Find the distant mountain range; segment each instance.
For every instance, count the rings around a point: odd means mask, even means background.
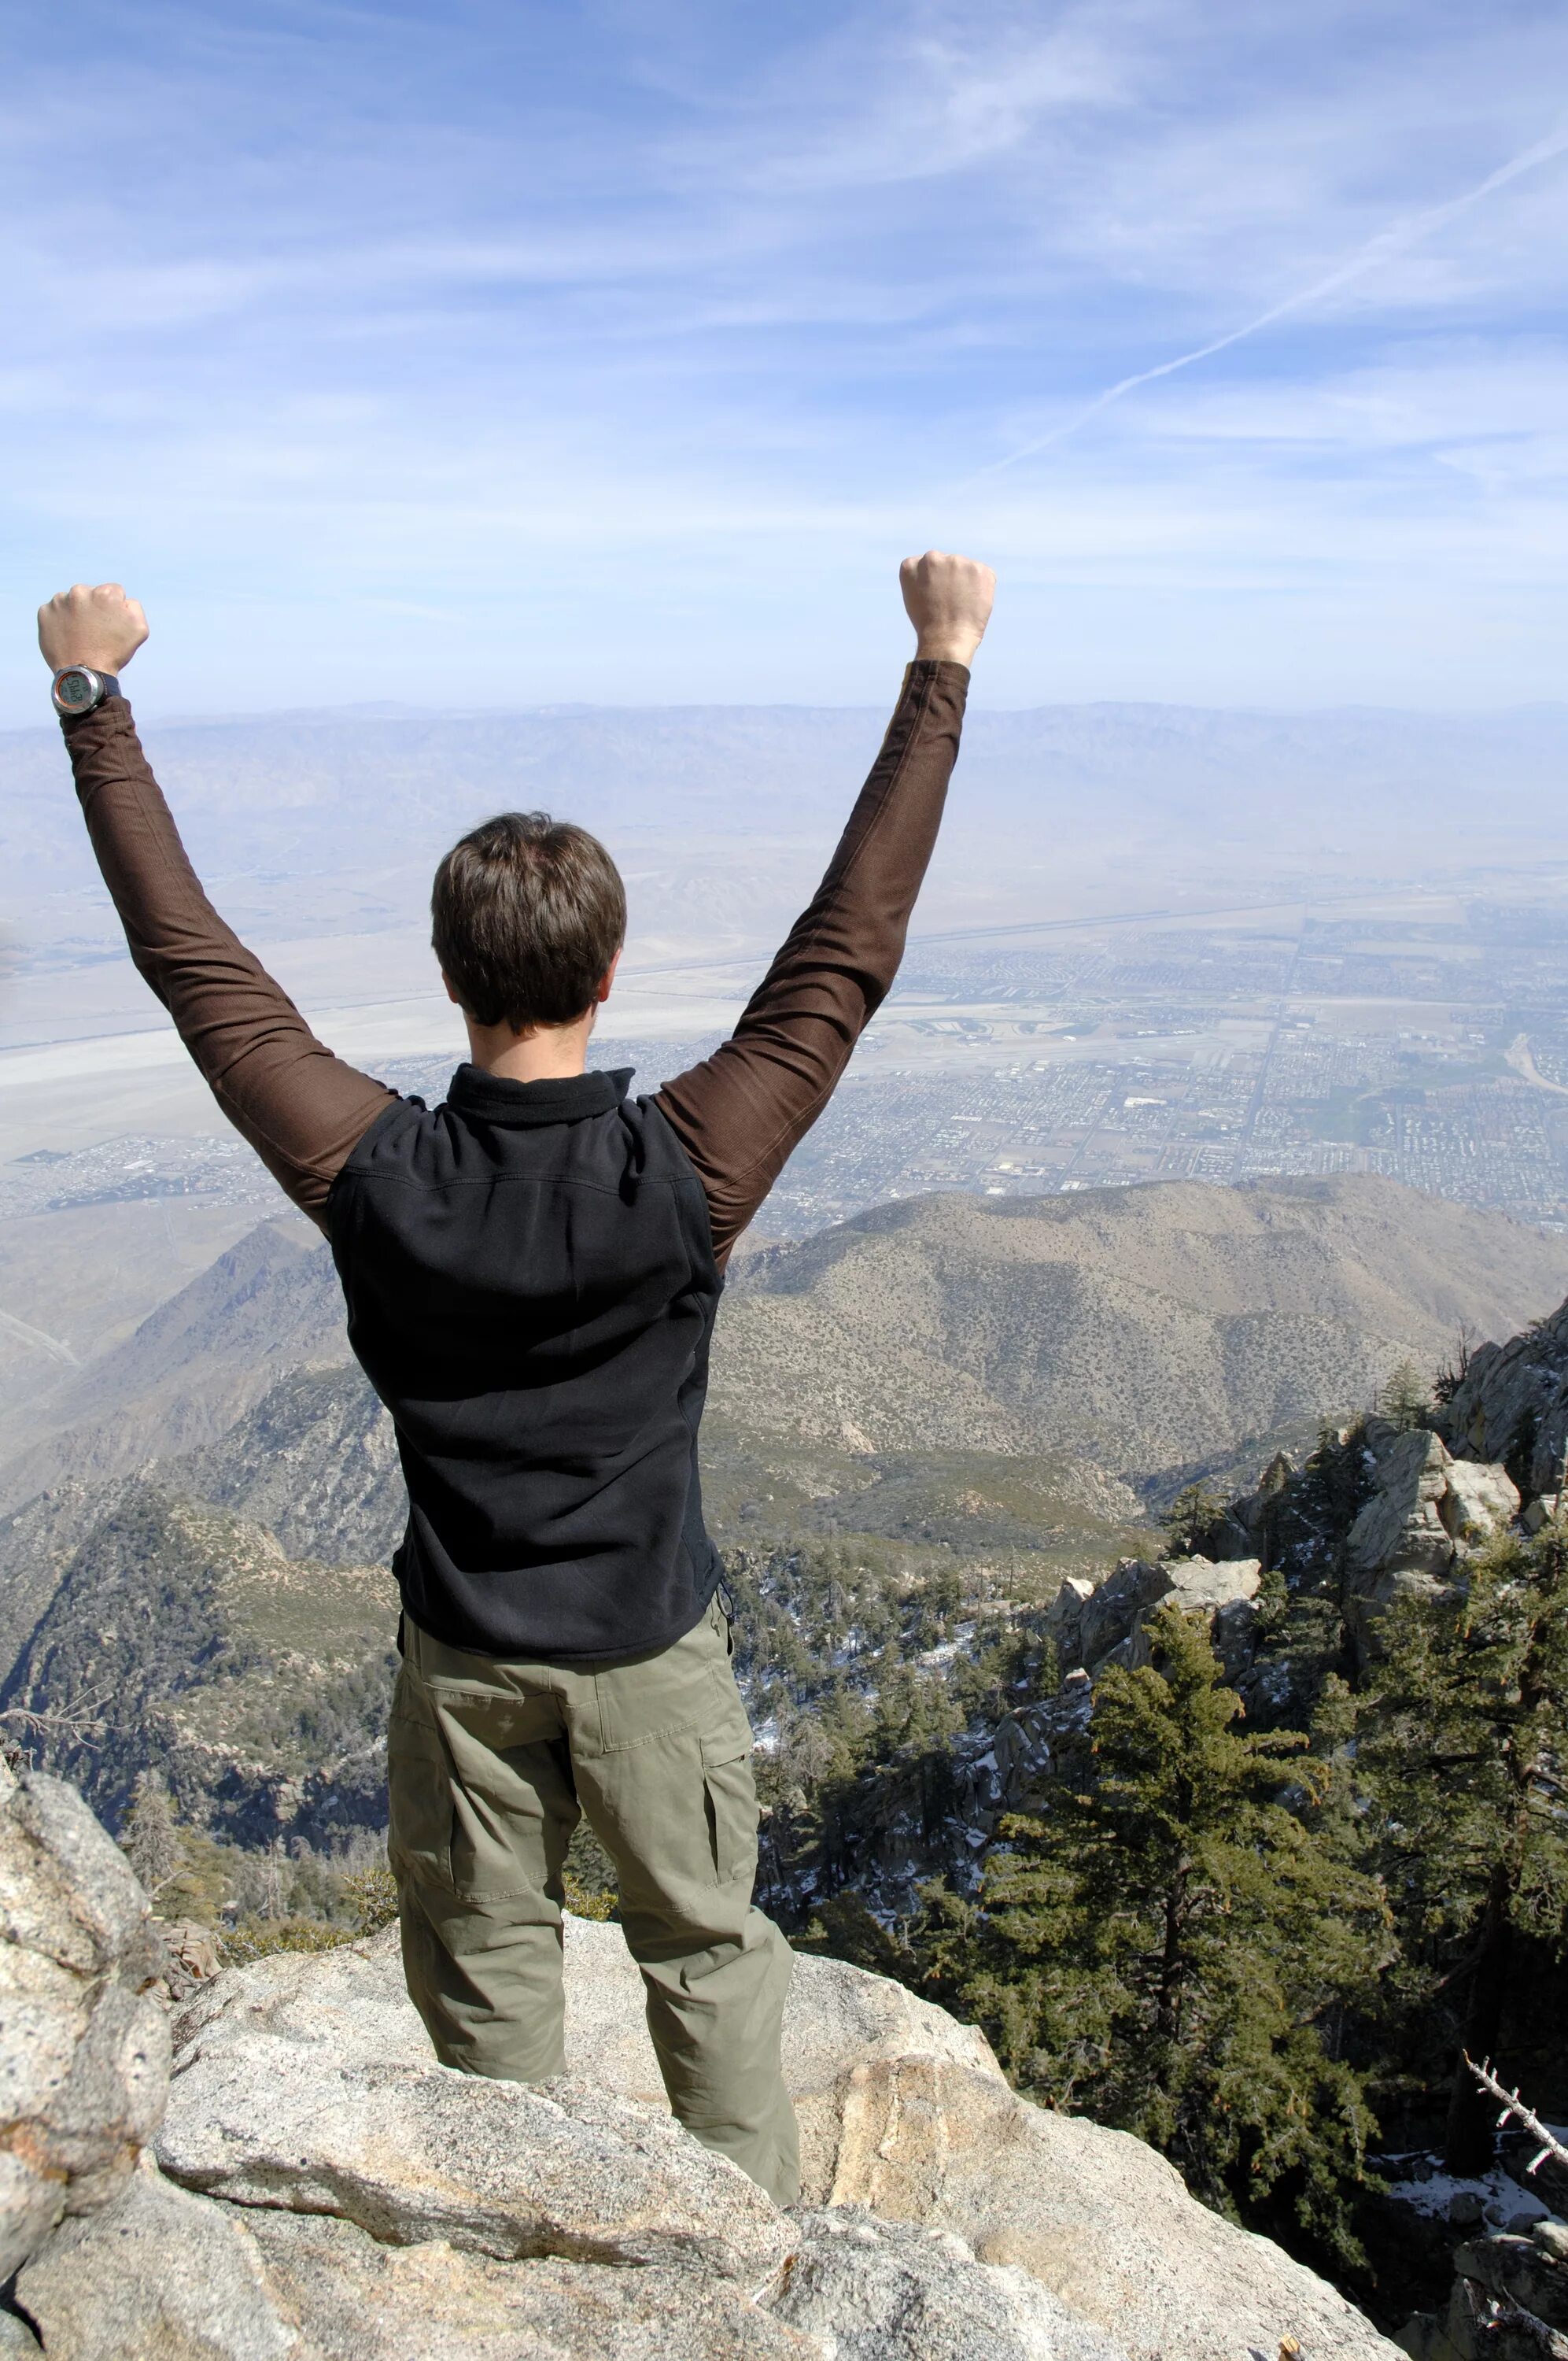
[[[764,926],[806,879],[876,749],[886,709],[776,708],[550,708],[477,715],[331,711],[148,724],[146,740],[197,859],[238,921],[280,936],[355,933],[418,917],[434,860],[459,830],[499,806],[549,807],[603,831],[642,876],[636,914],[640,928]],[[1161,706],[1084,705],[987,711],[982,683],[967,730],[945,869],[990,878],[1002,917],[1019,857],[1102,866],[1126,882],[1130,907],[1156,901],[1177,874],[1190,884],[1221,852],[1231,878],[1319,871],[1353,849],[1361,877],[1445,869],[1486,845],[1556,840],[1568,761],[1568,705],[1450,717],[1363,708],[1285,715]],[[27,933],[39,895],[88,937],[107,933],[57,732],[46,727],[0,736],[0,817],[8,852],[1,900]],[[680,847],[705,847],[701,886],[686,874]]]

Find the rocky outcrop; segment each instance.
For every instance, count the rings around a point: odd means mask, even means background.
[[[929,1763],[896,1765],[878,1774],[865,1812],[846,1814],[830,1849],[790,1857],[775,1831],[764,1829],[763,1860],[768,1905],[790,1925],[805,1925],[814,1907],[849,1885],[885,1921],[917,1908],[919,1884],[939,1873],[969,1891],[1002,1816],[1038,1806],[1050,1781],[1087,1749],[1095,1680],[1111,1666],[1138,1667],[1150,1662],[1148,1625],[1168,1600],[1204,1618],[1228,1678],[1243,1681],[1255,1662],[1262,1573],[1256,1558],[1217,1562],[1194,1556],[1172,1560],[1127,1558],[1097,1584],[1069,1576],[1062,1584],[1041,1623],[1064,1675],[1057,1690],[1009,1709],[992,1728],[969,1734],[942,1760],[934,1790]]]
[[[1022,2269],[982,2266],[960,2240],[844,2209],[790,2217],[786,2259],[756,2288],[677,2259],[630,2268],[547,2253],[506,2261],[440,2238],[405,2246],[373,2236],[337,2214],[233,2207],[194,2196],[148,2170],[114,2214],[90,2225],[68,2225],[25,2275],[18,2300],[42,2330],[50,2361],[1127,2361],[1121,2346],[1074,2319]]]
[[[1113,1662],[1133,1664],[1149,1661],[1145,1631],[1154,1612],[1168,1600],[1206,1618],[1217,1649],[1228,1667],[1245,1662],[1256,1614],[1255,1602],[1261,1585],[1261,1565],[1255,1557],[1218,1562],[1196,1555],[1176,1560],[1124,1560],[1110,1576],[1093,1586],[1071,1579],[1063,1585],[1045,1619],[1063,1673],[1081,1668],[1093,1675]]]
[[[1549,1318],[1529,1326],[1502,1345],[1485,1343],[1475,1352],[1441,1417],[1442,1429],[1451,1446],[1475,1457],[1505,1463],[1509,1476],[1526,1497],[1559,1489],[1568,1448],[1568,1302]]]
[[[1455,2278],[1448,2307],[1442,2315],[1418,2315],[1401,2333],[1398,2341],[1414,2361],[1568,2361],[1568,2224],[1544,2218],[1534,2223],[1529,2235],[1503,2233],[1473,2239],[1459,2246],[1454,2257]]]
[[[1394,2351],[1343,2299],[1267,2242],[1238,2231],[1190,2199],[1176,2172],[1135,2138],[1033,2107],[1010,2090],[981,2036],[897,1986],[832,1960],[798,1960],[784,2048],[803,2131],[804,2205],[786,2214],[670,2121],[642,2017],[641,1983],[616,1927],[567,1920],[568,2074],[540,2090],[468,2080],[436,2066],[405,1992],[393,1937],[319,1956],[280,1955],[221,1975],[178,2016],[176,2066],[157,2158],[112,2211],[61,2230],[20,2278],[17,2297],[54,2356],[158,2355],[437,2356],[806,2356],[852,2361],[1236,2361],[1292,2337],[1323,2361],[1380,2361]]]
[[[1365,1430],[1365,1447],[1375,1489],[1351,1527],[1346,1544],[1343,1602],[1348,1624],[1363,1658],[1376,1649],[1376,1624],[1396,1600],[1403,1597],[1441,1598],[1462,1575],[1465,1558],[1509,1524],[1520,1511],[1520,1494],[1503,1465],[1455,1459],[1439,1434],[1422,1428],[1402,1433],[1386,1421],[1371,1421]]]
[[[1066,1759],[1080,1752],[1087,1741],[1095,1679],[1114,1665],[1135,1668],[1151,1661],[1147,1630],[1155,1612],[1169,1600],[1204,1618],[1228,1678],[1238,1679],[1251,1664],[1255,1644],[1262,1568],[1256,1557],[1217,1561],[1196,1555],[1176,1560],[1125,1559],[1097,1585],[1072,1577],[1064,1582],[1045,1618],[1045,1631],[1055,1648],[1063,1676],[1056,1695],[1036,1700],[1004,1716],[970,1767],[970,1822],[989,1836],[1002,1812],[1026,1808],[1038,1800],[1045,1784]]]
[[[58,1780],[32,1773],[14,1773],[0,1761],[0,2285],[39,2246],[64,2214],[90,2213],[118,2196],[161,2114],[169,2081],[170,2041],[165,2014],[148,1991],[161,1964],[147,1900],[121,1854],[74,1790]]]

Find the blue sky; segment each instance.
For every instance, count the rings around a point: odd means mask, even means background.
[[[1568,14],[1560,2],[1094,0],[1091,5],[585,5],[80,4],[9,11],[0,59],[4,336],[0,368],[0,723],[38,717],[31,609],[64,580],[118,577],[146,599],[155,634],[132,679],[147,709],[169,713],[388,699],[432,705],[663,700],[882,701],[905,650],[894,568],[906,548],[963,546],[997,565],[1002,596],[979,686],[1004,705],[1110,697],[1255,705],[1484,705],[1563,697],[1568,589]],[[1257,333],[1082,416],[1104,391],[1286,305]]]

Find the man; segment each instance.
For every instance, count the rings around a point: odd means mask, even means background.
[[[441,862],[433,892],[433,945],[471,1045],[444,1104],[431,1112],[335,1059],[206,901],[137,740],[117,676],[148,634],[142,609],[115,585],[72,588],[40,609],[39,631],[91,839],[136,961],[228,1116],[299,1207],[326,1232],[345,1293],[350,1343],[396,1425],[411,1512],[397,1559],[402,1660],[389,1730],[389,1837],[409,1988],[444,2063],[477,2074],[535,2082],[563,2070],[562,1861],[584,1811],[617,1870],[624,1935],[644,1979],[648,2024],[675,2116],[784,2203],[799,2194],[796,2130],[779,2061],[789,1947],[751,1903],[758,1826],[749,1735],[700,1499],[696,1453],[713,1323],[728,1254],[829,1095],[895,973],[957,752],[970,665],[989,618],[994,577],[973,561],[932,552],[902,566],[903,597],[918,641],[887,736],[824,880],[725,1045],[648,1099],[626,1096],[630,1076],[585,1071],[590,1028],[611,987],[626,927],[622,884],[608,854],[587,832],[539,814],[505,814],[469,833]]]

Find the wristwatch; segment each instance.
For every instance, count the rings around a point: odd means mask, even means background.
[[[82,665],[64,667],[54,675],[51,694],[56,711],[65,718],[80,717],[94,709],[104,700],[121,696],[117,677]]]

